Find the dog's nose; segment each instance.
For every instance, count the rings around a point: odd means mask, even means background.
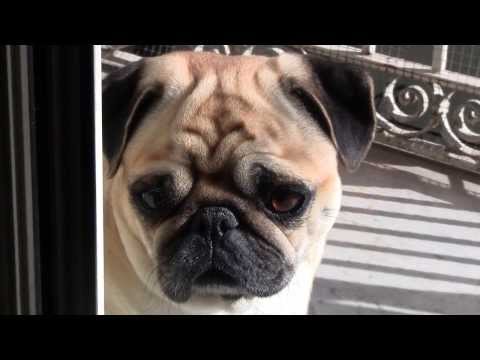
[[[224,207],[206,207],[197,211],[192,220],[191,226],[190,230],[211,241],[216,241],[220,239],[230,230],[237,228],[239,224],[234,214],[228,209]]]

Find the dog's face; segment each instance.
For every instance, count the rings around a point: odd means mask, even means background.
[[[337,158],[349,169],[357,168],[371,144],[375,126],[372,83],[369,76],[348,67],[305,56],[285,55],[274,58],[251,56],[228,57],[214,54],[185,52],[166,55],[133,64],[110,76],[104,83],[104,153],[108,164],[107,179],[109,200],[129,260],[143,282],[156,292],[176,303],[182,303],[201,298],[231,299],[273,296],[288,284],[301,261],[316,261],[325,232],[329,230],[339,206],[340,184],[337,167]]]

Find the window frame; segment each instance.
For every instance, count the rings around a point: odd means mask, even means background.
[[[0,314],[21,314],[25,315],[46,314],[98,314],[97,250],[104,244],[97,244],[97,237],[104,225],[97,220],[100,189],[99,166],[96,160],[98,133],[95,118],[95,88],[95,45],[2,45],[0,49],[0,93],[1,99],[0,116],[8,121],[0,121],[0,156],[3,167],[1,172],[0,197],[7,211],[0,215],[1,250],[0,255]]]

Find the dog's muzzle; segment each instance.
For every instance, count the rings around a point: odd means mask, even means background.
[[[244,296],[267,297],[273,295],[283,289],[290,279],[293,271],[291,266],[279,250],[266,240],[246,227],[232,211],[224,207],[204,207],[197,211],[182,229],[179,235],[170,241],[159,253],[159,278],[164,292],[172,300],[178,302],[185,302],[189,300],[193,293],[222,295],[227,298],[236,298]]]

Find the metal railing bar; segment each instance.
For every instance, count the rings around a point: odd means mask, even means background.
[[[445,71],[447,66],[448,52],[448,45],[435,45],[434,44],[433,49],[432,71],[436,73],[441,73]]]
[[[451,71],[433,72],[432,67],[418,63],[377,53],[368,56],[362,55],[359,49],[352,50],[348,48],[346,49],[341,46],[329,45],[298,45],[313,53],[329,57],[337,60],[359,65],[376,70],[407,77],[415,78],[420,80],[435,81],[444,86],[469,93],[478,95],[480,92],[480,78]]]
[[[376,53],[376,49],[377,45],[363,45],[362,50],[362,54],[367,55],[372,55]]]

